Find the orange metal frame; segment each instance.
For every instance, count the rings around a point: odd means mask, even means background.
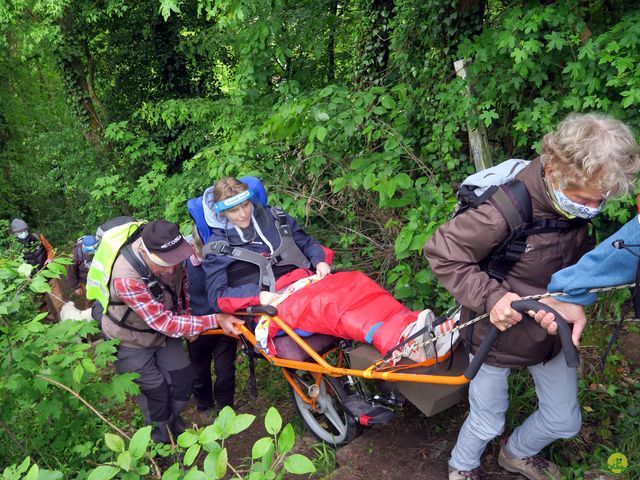
[[[402,381],[429,384],[450,385],[454,386],[467,384],[469,380],[462,375],[453,376],[409,373],[401,373],[403,369],[419,367],[426,367],[436,364],[435,358],[419,364],[401,365],[377,369],[383,360],[376,362],[364,370],[353,369],[342,367],[343,353],[341,349],[334,349],[321,355],[312,348],[289,326],[276,315],[270,319],[295,342],[313,361],[300,361],[285,359],[270,355],[257,345],[257,341],[253,333],[244,324],[239,327],[242,334],[271,364],[281,367],[284,377],[300,397],[314,408],[315,399],[309,397],[300,387],[287,370],[290,369],[307,371],[313,374],[316,382],[319,387],[323,374],[334,377],[353,376],[366,379],[398,382]],[[337,350],[339,354],[337,365],[332,365],[327,359],[328,355]],[[225,334],[221,329],[206,331],[205,334]],[[439,359],[446,360],[451,353]]]

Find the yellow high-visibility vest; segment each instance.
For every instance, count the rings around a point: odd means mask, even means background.
[[[111,228],[104,233],[99,243],[97,248],[87,276],[86,295],[87,299],[92,300],[97,300],[103,308],[103,312],[106,312],[110,298],[109,285],[112,269],[116,259],[122,248],[133,235],[139,233],[141,227],[146,221],[137,221],[128,223]]]

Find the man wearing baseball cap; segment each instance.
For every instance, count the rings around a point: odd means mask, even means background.
[[[136,380],[141,392],[137,399],[146,422],[155,424],[151,437],[158,442],[169,443],[169,430],[176,436],[186,427],[179,416],[186,405],[191,393],[193,376],[190,364],[179,337],[193,337],[209,329],[221,327],[228,333],[240,334],[235,325],[243,322],[232,315],[218,314],[195,316],[188,313],[188,299],[184,283],[183,262],[193,254],[193,248],[180,233],[177,225],[167,221],[160,220],[147,223],[143,228],[141,237],[122,248],[114,263],[109,287],[110,301],[102,322],[102,331],[107,338],[122,340],[118,349],[116,368],[119,373],[134,372],[140,375]]]

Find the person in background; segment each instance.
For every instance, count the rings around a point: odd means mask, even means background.
[[[14,234],[22,249],[23,261],[34,266],[36,271],[42,269],[47,263],[53,259],[54,253],[51,245],[43,235],[37,232],[30,232],[28,225],[24,220],[17,218],[12,220],[10,227],[11,233]]]
[[[235,391],[235,366],[237,343],[235,338],[224,335],[200,335],[195,340],[188,343],[188,350],[194,374],[193,394],[202,423],[209,423],[213,420],[215,410],[220,410],[226,406],[233,407]],[[192,240],[195,252],[186,262],[187,280],[191,311],[193,315],[209,315],[215,313],[208,300],[206,288],[206,278],[202,266],[202,253],[203,243],[196,227],[193,227]],[[215,373],[215,382],[212,383],[211,367],[212,361]]]
[[[464,307],[461,318],[464,322],[476,314],[489,312],[489,321],[475,324],[467,343],[473,355],[491,328],[497,328],[502,332],[469,388],[470,412],[461,429],[449,462],[449,480],[487,478],[481,470],[481,458],[487,444],[504,430],[506,412],[509,406],[508,378],[513,368],[527,368],[533,377],[538,400],[538,409],[510,434],[501,447],[497,462],[507,471],[519,473],[531,480],[561,479],[560,467],[538,455],[541,450],[556,439],[574,437],[581,428],[576,369],[566,366],[558,337],[550,335],[533,320],[510,309],[511,302],[527,295],[544,293],[552,274],[574,263],[594,245],[588,221],[598,213],[607,199],[622,196],[632,189],[640,166],[638,146],[629,128],[621,122],[610,117],[594,114],[571,114],[557,128],[543,138],[540,158],[533,160],[515,176],[526,188],[531,199],[534,218],[554,222],[581,219],[573,229],[528,235],[522,255],[502,281],[489,275],[484,267],[487,256],[508,237],[509,229],[505,218],[492,202],[485,202],[460,214],[439,228],[426,243],[424,251],[433,272],[440,282]]]
[[[96,238],[92,235],[85,235],[78,240],[72,251],[72,257],[73,263],[67,265],[67,284],[73,289],[75,294],[81,297],[84,297],[88,271],[91,265],[96,246]]]

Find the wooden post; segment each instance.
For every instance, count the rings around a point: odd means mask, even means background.
[[[476,171],[480,171],[492,166],[488,140],[485,128],[483,124],[479,123],[475,129],[472,129],[468,122],[467,124],[470,147],[470,152],[476,168]],[[456,72],[456,75],[466,80],[467,76],[465,66],[465,60],[458,60],[454,62],[454,68]],[[471,93],[469,85],[467,83],[467,95],[470,97]]]

